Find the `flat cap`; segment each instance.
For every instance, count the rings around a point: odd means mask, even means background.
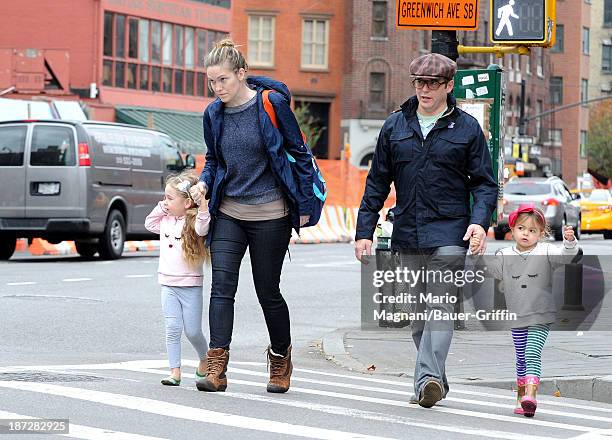
[[[433,78],[431,79],[442,78],[452,80],[456,72],[457,66],[455,62],[449,58],[440,54],[434,53],[430,53],[420,56],[412,61],[409,67],[410,74],[412,77],[425,78]]]

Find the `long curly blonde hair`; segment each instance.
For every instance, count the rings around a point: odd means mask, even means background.
[[[195,230],[195,223],[198,212],[198,207],[189,194],[189,190],[183,191],[179,186],[183,187],[184,182],[188,182],[190,187],[197,184],[200,179],[190,171],[185,171],[177,175],[167,176],[166,185],[172,188],[182,197],[191,201],[191,206],[187,210],[185,216],[185,222],[181,233],[182,249],[184,259],[190,267],[199,267],[206,263],[210,263],[210,254],[209,250],[205,245],[206,236],[203,237],[198,235]]]

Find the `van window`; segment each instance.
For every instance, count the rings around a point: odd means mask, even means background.
[[[166,138],[162,138],[160,139],[162,146],[162,160],[165,170],[174,171],[181,171],[183,168],[183,161],[178,148],[174,146],[170,140]]]
[[[74,133],[71,127],[41,126],[35,126],[34,128],[31,148],[30,161],[30,166],[72,166],[76,165],[76,159],[74,137]]]
[[[27,126],[7,126],[3,127],[0,127],[0,166],[23,166],[23,159],[27,129]]]

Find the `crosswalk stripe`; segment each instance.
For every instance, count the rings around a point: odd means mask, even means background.
[[[462,428],[450,426],[445,426],[438,423],[434,425],[415,421],[406,417],[400,416],[393,416],[382,413],[338,406],[304,402],[294,400],[273,398],[255,394],[230,392],[218,393],[221,396],[288,406],[322,412],[331,414],[403,425],[440,431],[494,438],[495,439],[516,440],[516,433],[478,429]],[[529,436],[529,440],[549,440],[553,437]]]
[[[40,366],[22,366],[0,367],[0,373],[28,370],[43,370],[47,371],[68,370],[106,370],[123,369],[128,366],[139,368],[158,368],[166,366],[167,360],[156,359],[158,360],[149,360],[129,361],[114,363],[92,364],[48,365]],[[412,389],[412,383],[394,381],[382,378],[365,377],[334,373],[294,367],[293,371],[322,376],[340,378],[362,382],[371,382],[379,385],[384,384]],[[612,408],[566,402],[555,398],[548,398],[548,396],[539,396],[538,401],[549,406],[568,408],[607,413],[612,413]],[[462,394],[515,402],[516,396],[504,394],[505,390],[500,390],[500,394],[495,394],[465,389],[463,386],[452,385],[448,399],[456,399],[455,394]],[[230,365],[238,365],[258,367],[265,367],[266,363],[261,362],[231,361]],[[183,365],[196,367],[199,361],[187,360],[182,360]],[[392,391],[392,393],[405,394],[400,391]],[[308,382],[313,382],[309,379],[304,379]],[[257,375],[266,375],[266,372]],[[377,386],[378,391],[383,390]],[[337,381],[331,384],[336,385]]]
[[[530,425],[531,426],[536,425],[565,430],[569,430],[583,432],[589,432],[595,428],[569,424],[522,418],[487,413],[435,406],[429,410],[438,412],[471,417],[515,423]],[[410,404],[406,401],[400,401],[383,398],[357,395],[328,391],[302,388],[292,386],[290,391],[294,392],[335,398],[400,407],[409,408],[412,410],[422,410],[416,405]],[[236,379],[229,379],[230,384],[258,387],[266,387],[265,383],[255,382]],[[167,371],[161,370],[130,368],[130,371],[161,375],[167,375]],[[183,377],[195,378],[194,374],[182,373]]]
[[[242,416],[196,408],[157,400],[88,389],[84,389],[40,383],[9,381],[0,381],[0,387],[53,395],[97,403],[154,414],[231,427],[310,438],[329,440],[339,440],[343,439],[352,440],[391,440],[384,437],[372,436],[330,429],[325,429],[258,418]]]
[[[294,376],[290,379],[294,382],[304,382],[314,384],[332,386],[342,388],[354,389],[374,392],[378,394],[395,394],[407,397],[407,392],[393,389],[377,387],[371,387],[360,385],[337,382],[324,381],[308,378],[303,378]],[[612,423],[612,418],[603,417],[584,414],[576,414],[551,410],[544,408],[539,408],[537,412],[554,415]],[[473,405],[485,406],[489,407],[493,406],[497,408],[506,409],[512,409],[515,407],[510,404],[503,404],[487,401],[481,401],[470,399],[464,399],[453,397],[446,397],[444,400]],[[231,367],[227,369],[230,373],[234,373],[262,377],[268,377],[267,373]]]
[[[59,436],[89,440],[168,440],[164,438],[147,436],[130,433],[115,431],[108,429],[103,429],[69,423],[69,432],[64,434],[54,434]],[[0,410],[0,419],[37,419],[36,417],[28,416]]]

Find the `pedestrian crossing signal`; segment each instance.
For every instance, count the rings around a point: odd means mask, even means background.
[[[555,0],[490,0],[490,38],[492,43],[511,44],[524,44],[550,47],[554,46],[555,26]]]

